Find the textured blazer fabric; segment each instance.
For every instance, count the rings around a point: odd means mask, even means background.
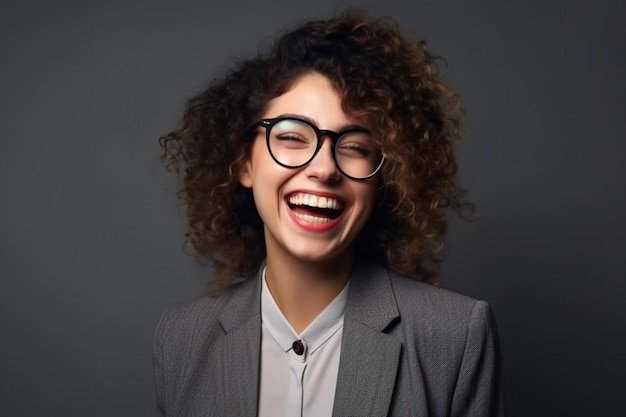
[[[353,268],[344,319],[344,326],[339,369],[332,416],[403,416],[446,417],[503,416],[503,408],[498,340],[496,328],[487,304],[446,290],[408,279],[375,265],[359,264]],[[159,415],[171,417],[230,416],[256,416],[261,336],[260,293],[262,274],[257,277],[229,287],[215,297],[203,297],[167,310],[163,313],[156,330],[154,342],[154,370]]]

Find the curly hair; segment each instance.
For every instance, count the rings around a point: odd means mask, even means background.
[[[318,73],[326,77],[342,98],[342,107],[347,115],[368,125],[377,144],[385,155],[377,205],[364,229],[355,240],[355,256],[373,260],[402,274],[438,285],[440,265],[445,256],[446,209],[456,209],[460,214],[473,211],[473,206],[464,200],[464,192],[456,182],[457,165],[453,145],[459,137],[460,119],[463,114],[458,97],[438,75],[438,58],[429,53],[426,42],[404,36],[394,21],[388,18],[370,19],[359,11],[348,9],[335,18],[308,22],[278,38],[271,49],[260,52],[255,58],[237,62],[223,77],[213,80],[205,91],[188,101],[180,127],[160,139],[163,163],[171,171],[178,172],[184,168],[184,186],[178,197],[188,213],[189,225],[186,240],[199,258],[211,262],[216,273],[215,284],[226,287],[235,277],[247,278],[255,274],[266,255],[262,222],[256,210],[251,191],[239,184],[238,174],[250,151],[251,141],[249,127],[262,116],[269,101],[283,94],[302,76],[309,73]]]

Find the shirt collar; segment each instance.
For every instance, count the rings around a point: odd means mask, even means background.
[[[277,305],[270,292],[266,282],[264,269],[262,274],[261,307],[262,321],[271,334],[284,351],[287,352],[292,349],[293,341],[303,339],[308,347],[308,352],[312,354],[337,332],[343,325],[343,317],[347,299],[349,284],[349,280],[340,293],[329,304],[303,331],[299,336],[284,316]]]

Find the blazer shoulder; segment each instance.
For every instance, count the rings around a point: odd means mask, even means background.
[[[233,286],[224,289],[218,294],[214,296],[205,295],[192,300],[186,301],[165,309],[161,314],[155,333],[156,338],[166,340],[172,338],[179,340],[182,337],[191,337],[200,331],[212,328],[216,325],[221,312],[227,304],[237,286]]]
[[[473,304],[478,301],[471,297],[451,291],[451,290],[406,277],[390,270],[385,270],[388,276],[396,293],[406,294],[412,297],[417,297],[424,300],[428,300],[434,302],[439,302],[457,304]]]
[[[428,326],[451,331],[455,329],[460,332],[465,332],[472,321],[482,321],[489,322],[491,314],[489,306],[487,302],[457,293],[453,291],[404,277],[389,270],[390,280],[401,316],[412,321],[422,323]]]

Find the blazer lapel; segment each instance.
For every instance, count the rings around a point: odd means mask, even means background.
[[[219,318],[220,323],[226,334],[221,343],[221,359],[220,368],[221,374],[215,381],[223,381],[220,385],[220,404],[217,408],[225,416],[256,416],[259,375],[259,357],[261,333],[260,298],[260,276],[243,283],[233,294]]]
[[[370,265],[358,265],[353,268],[344,320],[341,355],[333,411],[334,416],[356,415],[361,416],[377,416],[388,415],[400,359],[402,344],[397,338],[384,332],[391,325],[400,317],[389,279],[383,269]]]

